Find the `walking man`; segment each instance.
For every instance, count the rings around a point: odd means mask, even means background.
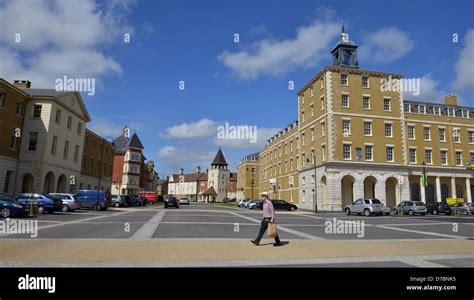
[[[269,221],[270,222],[274,222],[275,220],[275,212],[273,204],[270,200],[267,192],[264,192],[260,195],[262,196],[263,206],[263,218],[261,222],[261,225],[260,230],[258,236],[255,240],[251,240],[251,241],[254,245],[258,246],[264,234],[267,229]],[[280,246],[282,245],[279,238],[278,233],[274,238],[276,242],[272,245],[275,246]]]

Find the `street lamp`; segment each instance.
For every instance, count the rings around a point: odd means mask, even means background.
[[[318,212],[317,197],[317,183],[316,166],[316,157],[314,156],[312,156],[314,164],[314,186],[313,201],[315,205],[315,209],[314,212],[316,213]],[[308,157],[307,162],[310,162],[310,160]]]
[[[102,139],[101,160],[99,164],[100,168],[99,169],[99,174],[97,190],[96,197],[96,210],[100,210],[99,198],[99,194],[102,176],[102,171],[104,163],[103,160],[104,162],[105,143],[109,139],[111,139],[110,143],[111,141],[112,146],[115,146],[114,141],[115,140],[111,137],[109,136],[105,138],[102,138]]]

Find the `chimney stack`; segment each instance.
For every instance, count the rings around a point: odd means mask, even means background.
[[[201,173],[201,168],[198,164],[197,169],[196,173],[197,171],[197,173]]]
[[[184,170],[181,166],[180,171],[180,175],[183,175],[184,174]]]
[[[444,104],[449,105],[455,105],[453,106],[457,105],[457,95],[454,93],[453,93],[446,95],[444,98]]]
[[[29,89],[31,86],[31,82],[28,80],[14,80],[13,85],[18,88],[23,89]]]

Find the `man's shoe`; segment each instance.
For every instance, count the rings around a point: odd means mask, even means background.
[[[282,246],[282,245],[281,241],[280,243],[274,243],[273,246],[276,247]]]
[[[257,246],[260,244],[254,240],[251,240],[250,242],[255,245]]]

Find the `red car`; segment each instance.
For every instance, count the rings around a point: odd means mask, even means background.
[[[150,204],[155,204],[157,201],[157,193],[155,192],[141,192],[138,194],[146,198]]]

